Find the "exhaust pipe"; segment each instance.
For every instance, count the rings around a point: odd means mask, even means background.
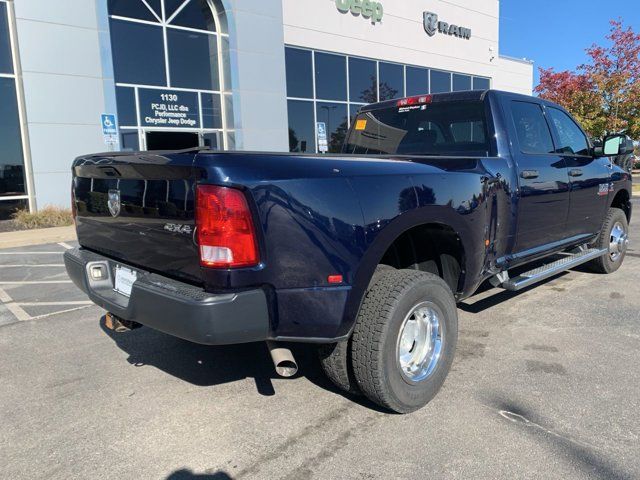
[[[117,333],[123,333],[142,327],[142,325],[136,322],[125,320],[118,317],[109,312],[105,314],[105,327],[110,330],[114,331]]]
[[[275,367],[276,373],[282,377],[288,378],[293,376],[298,372],[298,367],[290,349],[280,347],[276,342],[266,341],[269,350]]]

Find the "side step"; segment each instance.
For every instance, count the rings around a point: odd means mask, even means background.
[[[607,253],[606,249],[601,250],[595,249],[583,249],[569,254],[563,258],[529,271],[525,272],[514,278],[510,279],[506,276],[505,281],[501,282],[499,286],[510,291],[518,291],[560,273],[599,257]]]

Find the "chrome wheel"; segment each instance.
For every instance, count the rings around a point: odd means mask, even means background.
[[[399,367],[404,377],[411,382],[419,382],[430,376],[435,369],[441,357],[444,336],[443,332],[444,324],[441,320],[442,314],[438,308],[431,302],[424,302],[414,306],[403,321],[397,343],[397,358]]]
[[[625,253],[629,242],[627,233],[624,227],[621,222],[616,222],[612,229],[610,234],[609,253],[611,260],[615,262]]]

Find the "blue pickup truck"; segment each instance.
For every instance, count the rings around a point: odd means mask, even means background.
[[[416,96],[364,106],[352,121],[340,155],[221,152],[201,150],[98,154],[79,157],[73,164],[72,199],[80,247],[65,253],[66,268],[73,282],[107,312],[107,326],[123,330],[144,325],[196,343],[214,345],[267,341],[278,373],[292,376],[298,368],[286,342],[316,344],[324,371],[340,389],[362,395],[390,410],[406,414],[427,404],[439,391],[452,364],[457,341],[456,303],[472,295],[485,281],[507,290],[521,289],[585,262],[597,273],[616,272],[625,257],[631,209],[631,174],[613,164],[610,157],[629,153],[624,136],[608,136],[595,148],[578,124],[559,106],[537,98],[490,90]]]

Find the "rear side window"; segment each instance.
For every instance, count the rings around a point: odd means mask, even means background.
[[[355,120],[344,147],[344,153],[365,154],[438,155],[459,156],[489,156],[490,146],[488,142],[484,105],[482,101],[464,101],[448,102],[391,107],[360,113]]]
[[[512,115],[520,147],[521,153],[538,154],[543,154],[554,153],[554,147],[549,127],[545,119],[540,105],[534,103],[517,101],[511,101],[511,107]]]
[[[567,114],[560,110],[555,108],[546,108],[549,115],[558,134],[558,138],[560,143],[556,151],[557,153],[564,154],[585,156],[589,155],[589,148],[587,140],[584,134],[572,119]]]

